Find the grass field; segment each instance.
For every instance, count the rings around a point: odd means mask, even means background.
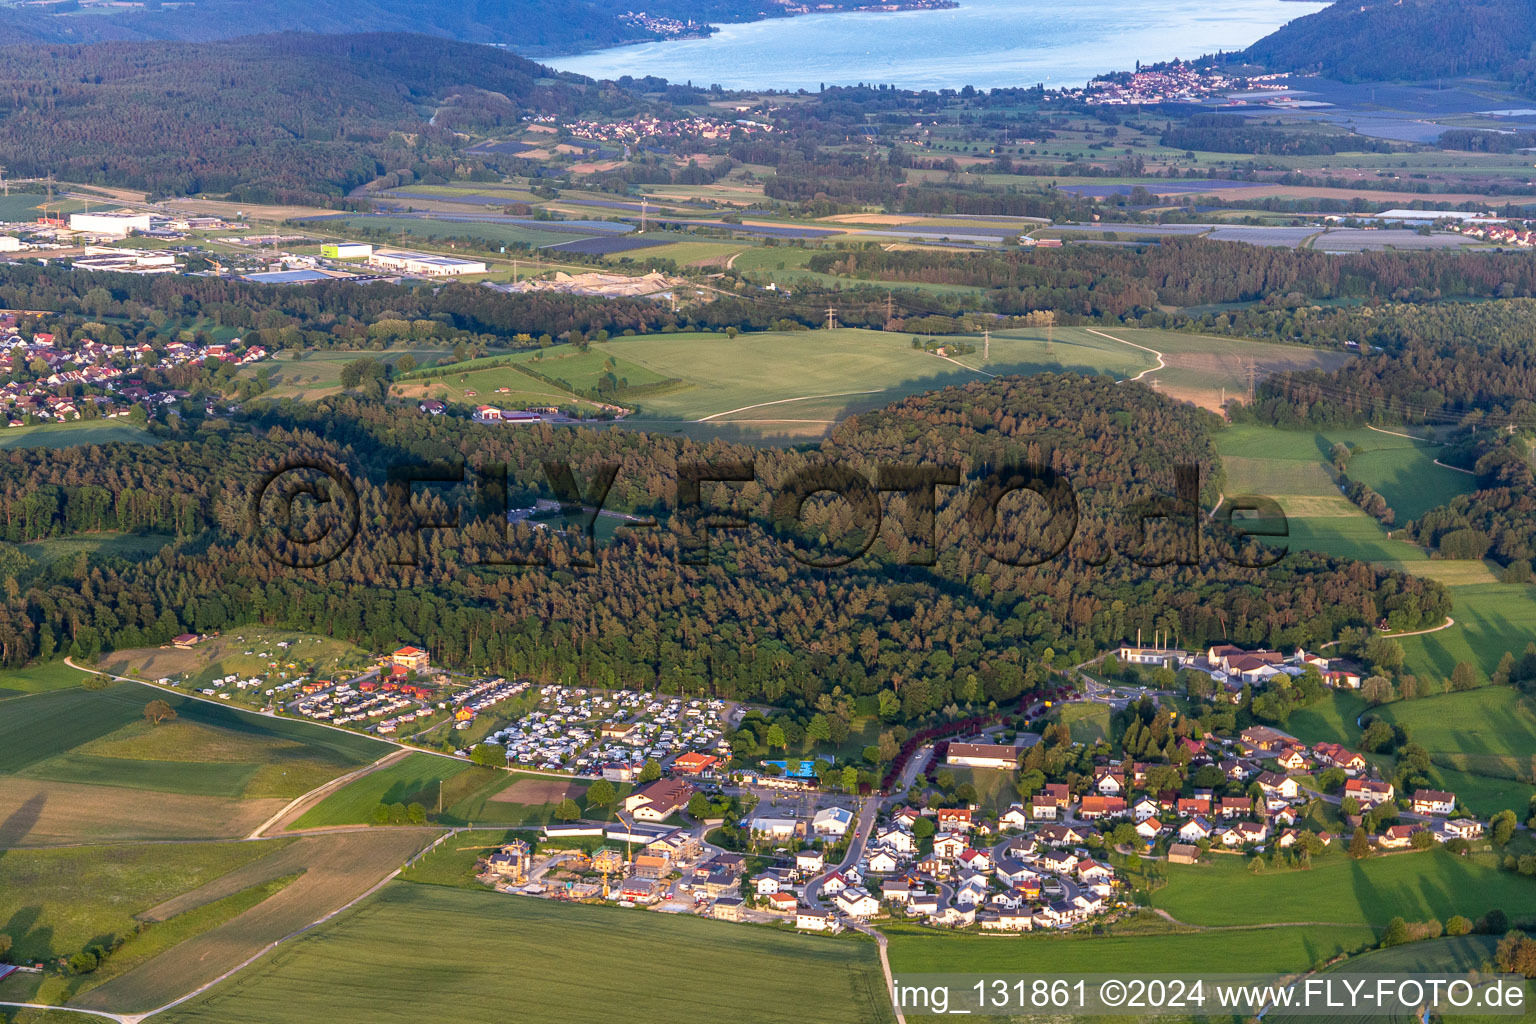
[[[1457,662],[1466,661],[1474,665],[1486,678],[1494,672],[1503,653],[1510,652],[1518,658],[1536,634],[1536,588],[1518,584],[1487,583],[1452,587],[1454,626],[1438,632],[1400,639],[1409,671],[1447,678]]]
[[[1438,849],[1422,853],[1393,854],[1356,862],[1335,851],[1314,861],[1311,870],[1251,873],[1242,857],[1213,857],[1200,865],[1167,867],[1167,885],[1153,894],[1154,905],[1190,925],[1246,925],[1260,923],[1311,923],[1384,925],[1397,915],[1409,920],[1441,919],[1458,913],[1475,919],[1488,910],[1536,906],[1536,881],[1500,869],[1489,854],[1463,858]]]
[[[568,795],[582,806],[584,816],[597,820],[611,819],[617,804],[606,807],[587,807],[584,795],[591,780],[550,778],[515,772],[504,773],[475,768],[472,773],[461,774],[446,786],[445,810],[438,820],[445,824],[461,826],[473,823],[477,825],[536,826],[553,822],[555,806]],[[621,783],[614,786],[620,800],[632,787]]]
[[[1088,702],[1064,704],[1060,710],[1060,720],[1069,726],[1073,742],[1091,744],[1108,738],[1110,727],[1110,708],[1106,705]]]
[[[62,661],[46,663],[12,671],[0,672],[0,698],[11,696],[78,687],[88,676],[84,673],[65,665]]]
[[[903,929],[888,929],[888,955],[894,973],[982,973],[1029,974],[1115,972],[1164,973],[1173,965],[1241,965],[1243,970],[1273,972],[1304,969],[1344,951],[1353,951],[1375,943],[1374,931],[1366,926],[1314,928],[1297,927],[1098,936],[1039,933],[1018,936],[946,935]]]
[[[158,443],[158,438],[123,418],[109,420],[77,421],[8,428],[0,432],[0,449],[15,448],[59,448],[83,445],[99,445],[113,443]]]
[[[465,762],[418,751],[348,783],[299,817],[290,827],[300,829],[340,825],[372,823],[374,809],[380,804],[421,802],[430,812],[436,809],[439,781],[445,786],[455,777],[471,767]]]
[[[188,650],[168,646],[126,649],[109,653],[97,665],[115,675],[154,680],[169,678],[189,688],[203,689],[211,686],[214,679],[235,675],[242,679],[258,676],[271,685],[304,675],[313,678],[333,678],[344,673],[354,674],[372,664],[372,657],[355,645],[329,637],[284,630],[244,627],[238,632],[210,637]],[[216,688],[238,703],[264,703],[261,688],[243,690],[228,684]]]
[[[16,963],[71,954],[90,944],[133,933],[136,915],[273,852],[267,844],[193,843],[168,846],[92,846],[50,850],[14,850],[0,853],[0,932],[13,937]]]
[[[398,881],[355,910],[287,946],[202,997],[165,1014],[167,1024],[199,1022],[280,1024],[326,1019],[404,1021],[419,1019],[423,1005],[451,1006],[455,1020],[499,1018],[511,1012],[517,1019],[566,1024],[613,1018],[629,1024],[671,1024],[679,1020],[717,1020],[726,1005],[737,1024],[775,1024],[799,1018],[825,1024],[882,1024],[892,1019],[872,942],[791,935],[774,930],[674,916],[535,900]],[[431,936],[431,941],[401,941],[402,936]]]
[[[245,844],[267,850],[269,855],[153,911],[157,916],[191,912],[240,892],[298,874],[297,878],[266,900],[71,1001],[73,1005],[99,1009],[141,1011],[157,1007],[202,985],[240,964],[268,945],[319,919],[365,893],[433,839],[436,833],[423,828],[307,837],[275,851],[267,843]],[[401,939],[413,933],[399,931],[389,940],[402,948],[421,945]]]
[[[1443,937],[1365,953],[1329,967],[1325,973],[1344,977],[1398,974],[1461,974],[1480,970],[1485,962],[1492,960],[1499,936],[1469,935],[1458,937]],[[1413,1015],[1394,1016],[1338,1013],[1330,1016],[1329,1020],[1345,1024],[1389,1021],[1393,1024],[1415,1024],[1420,1019]],[[1491,1021],[1526,1019],[1530,1016],[1482,1016],[1457,1013],[1454,1018],[1463,1024],[1480,1024]],[[1273,1024],[1296,1024],[1317,1018],[1276,1011],[1264,1019]],[[1526,992],[1529,1006],[1533,985],[1527,981]]]
[[[119,683],[99,692],[77,688],[53,689],[8,699],[0,719],[0,844],[52,845],[57,843],[169,838],[209,838],[243,834],[286,801],[391,749],[377,740],[296,720],[267,717],[133,683]],[[177,720],[153,726],[142,717],[146,703],[163,698],[179,712]]]
[[[434,347],[400,347],[381,350],[330,350],[305,352],[302,359],[296,359],[290,350],[281,351],[271,359],[243,367],[236,376],[254,378],[260,373],[267,372],[272,386],[263,395],[270,398],[293,398],[308,402],[341,391],[340,371],[348,363],[365,357],[391,363],[409,353],[420,366],[436,361],[449,354],[448,350]]]
[[[132,534],[97,532],[58,537],[17,545],[22,552],[36,561],[46,564],[79,555],[113,557],[137,560],[158,553],[164,546],[173,542],[175,538],[171,534],[157,533]]]

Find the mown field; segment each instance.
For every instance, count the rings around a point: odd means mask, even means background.
[[[330,826],[372,823],[375,808],[382,804],[421,802],[430,812],[436,811],[439,782],[446,787],[453,779],[472,767],[466,762],[423,752],[415,752],[353,781],[327,796],[292,823],[292,829],[303,829]]]
[[[192,843],[167,846],[92,846],[45,850],[11,850],[0,853],[0,933],[12,936],[15,962],[26,962],[75,953],[89,944],[133,933],[137,915],[165,901],[237,869],[272,852],[272,845],[236,843]]]
[[[286,846],[266,843],[247,844],[264,850],[268,855],[149,910],[150,917],[169,917],[169,921],[245,892],[287,880],[284,886],[264,900],[71,1001],[71,1005],[104,1010],[139,1012],[156,1008],[191,991],[246,961],[267,946],[313,923],[362,896],[441,833],[425,828],[306,837]],[[399,947],[420,946],[406,937],[430,933],[400,931],[388,938]],[[352,1019],[349,1013],[341,1013],[339,1019]]]
[[[1265,928],[1194,932],[1155,931],[1144,934],[1097,936],[1045,933],[1014,936],[944,935],[910,926],[884,929],[889,937],[888,953],[893,973],[987,973],[1028,974],[1116,972],[1166,973],[1172,965],[1242,965],[1243,970],[1276,972],[1308,968],[1339,953],[1375,944],[1374,930],[1365,926]]]
[[[263,372],[268,375],[272,387],[263,394],[270,398],[292,398],[304,401],[311,401],[340,391],[340,372],[347,363],[368,357],[390,363],[408,354],[420,365],[437,361],[450,354],[447,349],[428,346],[408,346],[378,350],[328,350],[303,352],[303,358],[295,358],[292,351],[281,351],[272,358],[243,367],[236,376],[254,379]]]
[[[0,699],[27,694],[77,687],[88,678],[87,674],[58,661],[45,663],[11,671],[0,672]]]
[[[84,445],[102,445],[116,442],[154,444],[160,441],[144,429],[133,424],[125,419],[119,418],[110,420],[76,421],[7,428],[0,432],[0,449],[41,447],[56,448]]]
[[[599,1019],[623,1020],[627,1024],[672,1024],[679,1020],[716,1020],[727,1006],[730,1018],[743,1024],[779,1024],[787,1020],[814,1020],[823,1024],[878,1024],[892,1020],[873,942],[792,935],[775,930],[635,911],[564,904],[397,881],[356,909],[288,945],[207,994],[165,1014],[167,1024],[199,1022],[279,1024],[323,1020],[417,1021],[424,1006],[450,1007],[454,1019],[489,1019],[507,1016],[556,1024],[580,1024]],[[431,936],[431,941],[402,941],[403,936]]]
[[[1490,909],[1536,908],[1536,881],[1499,868],[1491,855],[1458,856],[1437,848],[1431,851],[1386,855],[1355,862],[1336,850],[1314,860],[1311,870],[1249,872],[1245,858],[1216,856],[1194,866],[1167,865],[1167,885],[1154,893],[1153,904],[1183,922],[1198,925],[1244,925],[1262,923],[1292,923],[1361,924],[1381,928],[1397,915],[1409,920],[1445,919],[1457,913],[1475,920]]]
[[[391,749],[377,740],[299,721],[262,716],[135,683],[118,683],[98,692],[81,688],[53,689],[5,700],[0,722],[0,845],[29,845],[177,837],[206,838],[243,834],[288,800]],[[177,710],[177,719],[155,725],[144,719],[145,705],[159,698]]]

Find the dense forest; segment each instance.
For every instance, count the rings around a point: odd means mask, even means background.
[[[9,598],[0,614],[0,661],[11,666],[39,657],[161,642],[181,630],[210,630],[255,621],[331,633],[379,650],[406,639],[425,643],[447,664],[600,684],[626,684],[772,701],[789,694],[897,692],[910,718],[958,702],[1013,699],[1036,680],[1044,664],[1080,660],[1100,647],[1158,628],[1193,646],[1224,637],[1243,644],[1317,644],[1385,617],[1404,629],[1443,618],[1449,600],[1439,585],[1364,565],[1295,552],[1269,568],[1244,568],[1273,559],[1203,518],[1179,481],[1179,464],[1200,467],[1200,500],[1211,505],[1221,477],[1208,413],[1102,379],[1046,375],[934,392],[847,422],[817,450],[781,452],[613,430],[486,431],[462,420],[421,416],[381,402],[348,396],[310,405],[262,405],[245,431],[204,430],[160,445],[7,451],[0,462],[0,569]],[[392,516],[383,481],[390,465],[449,459],[506,464],[512,492],[550,494],[542,460],[569,460],[577,481],[591,481],[604,462],[618,465],[608,506],[657,514],[660,528],[627,532],[589,557],[579,535],[515,528],[512,556],[543,552],[551,564],[523,569],[486,563],[509,556],[500,515],[471,518],[460,531],[427,531],[415,566],[409,537],[382,526]],[[332,562],[311,570],[286,568],[247,517],[263,469],[296,455],[333,459],[357,481],[361,537]],[[939,487],[931,534],[923,525],[921,500],[896,494],[866,556],[836,569],[810,566],[871,530],[854,500],[808,500],[797,519],[776,503],[797,475],[850,466],[869,480],[879,462],[955,466],[963,485]],[[158,556],[134,561],[70,559],[32,564],[13,542],[96,529],[155,530],[175,538]],[[746,528],[712,532],[708,560],[695,566],[699,519],[677,504],[678,464],[698,460],[718,465],[755,460],[754,483],[706,488],[707,507],[742,516]],[[1004,498],[986,482],[1008,466],[1034,463],[1053,472],[1076,493],[1077,529],[1058,503],[1058,518],[1042,523],[1034,499]],[[456,492],[419,487],[413,507],[424,520],[446,517]]]
[[[1276,374],[1261,386],[1256,403],[1242,415],[1282,425],[1403,422],[1435,426],[1536,425],[1536,334],[1536,300],[1515,299],[1498,302],[1389,305],[1354,309],[1295,309],[1282,313],[1221,315],[1213,319],[1273,328],[1276,336],[1289,340],[1352,342],[1360,347],[1362,357],[1333,372],[1303,371]]]
[[[1525,0],[1342,0],[1325,9],[1292,21],[1234,57],[1278,69],[1319,72],[1345,80],[1387,81],[1418,80],[1476,74],[1500,76],[1527,90],[1533,83],[1532,45],[1536,43],[1536,2]]]
[[[938,251],[888,251],[877,248],[816,253],[807,264],[813,270],[873,281],[953,284],[985,289],[993,311],[1019,314],[1034,309],[1051,309],[1082,317],[1124,317],[1154,314],[1144,325],[1157,326],[1157,304],[1184,306],[1236,302],[1267,302],[1293,306],[1309,300],[1340,299],[1419,301],[1450,297],[1536,296],[1536,253],[1511,254],[1496,260],[1484,254],[1379,252],[1346,255],[1171,236],[1155,244],[1123,248],[1076,246],[1059,249],[955,254]]]
[[[13,178],[51,173],[65,180],[140,188],[155,193],[227,192],[244,201],[307,201],[339,195],[396,169],[426,166],[448,174],[463,164],[452,129],[497,118],[515,120],[526,113],[574,115],[589,110],[631,111],[637,100],[627,92],[573,76],[561,76],[503,50],[417,35],[372,34],[343,37],[285,34],[190,46],[171,43],[116,43],[93,46],[8,46],[0,49],[0,160]]]

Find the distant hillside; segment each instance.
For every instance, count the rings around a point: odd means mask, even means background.
[[[1400,81],[1471,75],[1491,75],[1529,89],[1533,83],[1532,47],[1536,42],[1536,0],[1340,0],[1324,10],[1294,20],[1250,47],[1240,56],[1275,69],[1319,71],[1329,76],[1354,81]]]
[[[60,179],[127,186],[157,192],[231,192],[248,201],[302,201],[338,195],[396,169],[436,165],[449,170],[457,147],[451,129],[515,122],[527,113],[562,113],[632,109],[633,99],[625,92],[554,72],[503,50],[420,35],[374,34],[344,37],[286,34],[206,43],[129,42],[82,46],[29,45],[0,48],[0,160],[12,178],[56,173]]]
[[[539,0],[215,0],[201,0],[173,5],[147,0],[143,8],[79,14],[77,0],[62,0],[43,9],[0,6],[0,40],[15,42],[79,43],[156,39],[215,40],[262,32],[302,31],[315,33],[410,32],[506,46],[522,54],[544,55],[574,52],[663,37],[620,17],[628,11],[642,11],[654,17],[700,22],[752,20],[784,13],[777,4],[760,0]],[[855,6],[868,0],[820,0],[836,7]]]

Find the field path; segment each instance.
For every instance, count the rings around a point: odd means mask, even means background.
[[[806,395],[746,406],[709,415],[694,421],[699,423],[708,422],[726,416],[741,412],[796,402],[837,397],[846,397],[881,393],[884,389],[869,390],[817,395]]]
[[[252,831],[248,839],[261,839],[269,829],[276,828],[290,817],[295,819],[315,803],[332,792],[349,783],[408,755],[410,751],[403,747],[398,748],[369,764],[331,780],[296,798]]]
[[[1393,639],[1404,637],[1423,635],[1443,630],[1455,625],[1455,619],[1447,615],[1446,621],[1437,626],[1410,632],[1396,633],[1386,633],[1380,634],[1386,637]]]
[[[136,1024],[141,1018],[100,1011],[43,1004],[16,1002],[0,1002],[0,1007],[7,1007],[23,1009],[34,1009],[46,1011],[61,1011],[81,1014],[116,1021],[120,1024]]]
[[[1147,353],[1154,355],[1157,360],[1157,365],[1146,369],[1134,376],[1125,379],[1132,381],[1138,381],[1146,375],[1166,368],[1167,364],[1162,352],[1136,343],[1124,340],[1091,328],[1083,328],[1086,332],[1109,340],[1135,348]]]
[[[1372,431],[1392,436],[1423,441],[1428,443],[1444,445],[1444,442],[1439,442],[1422,436],[1387,430],[1366,424],[1366,428]],[[1467,475],[1476,476],[1474,471],[1447,464],[1437,458],[1432,460],[1434,465],[1453,471]]]

